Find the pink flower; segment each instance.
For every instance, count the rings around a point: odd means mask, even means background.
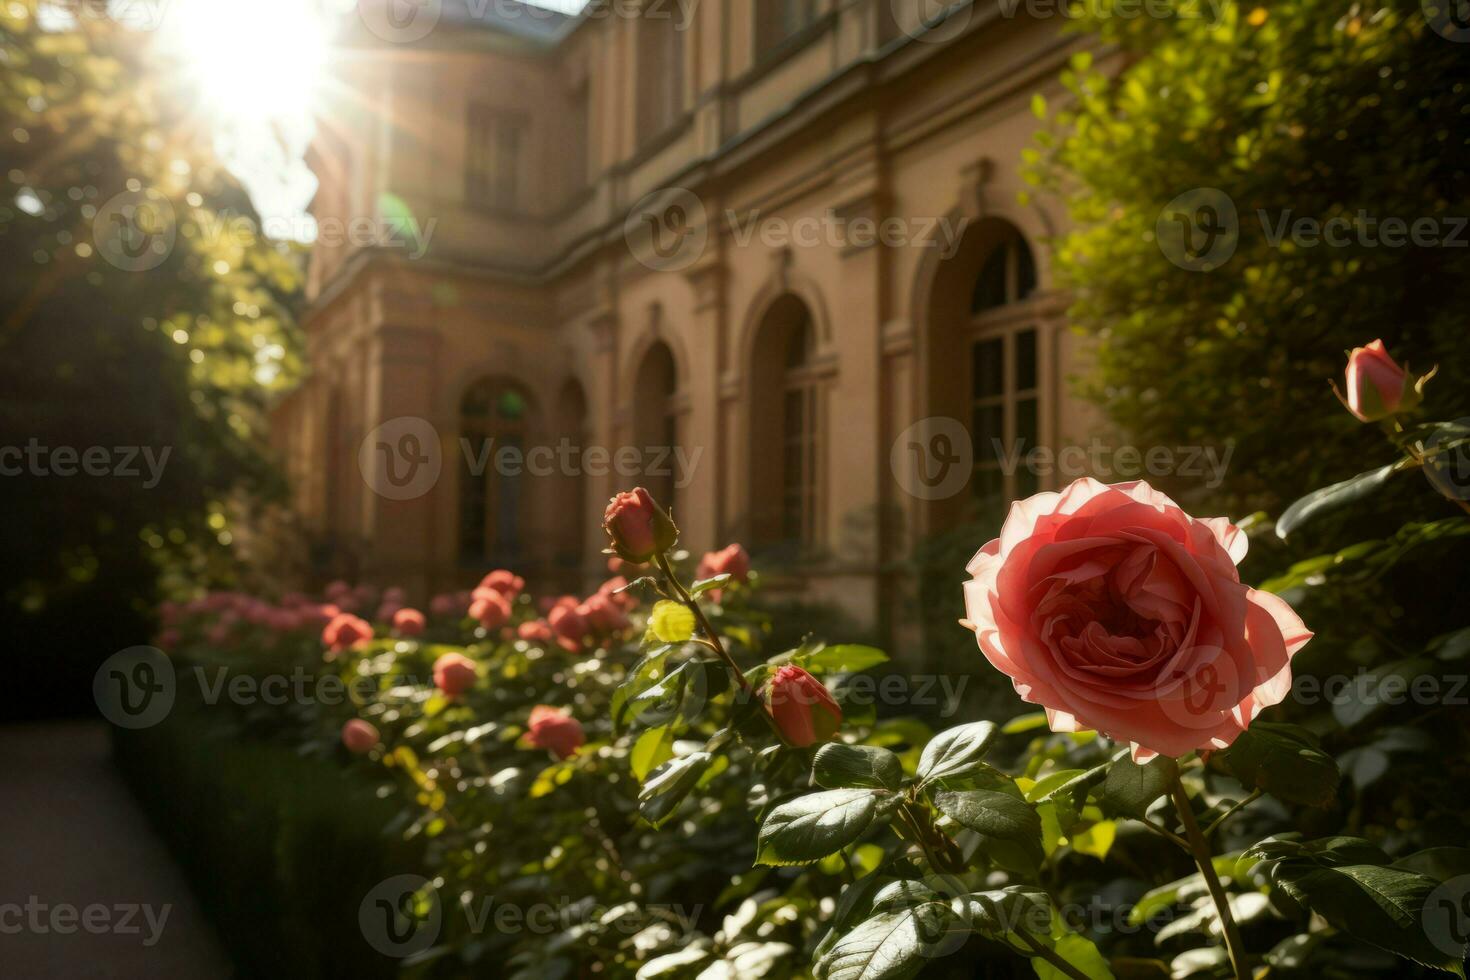
[[[394,615],[392,621],[394,628],[399,635],[405,637],[416,637],[423,633],[427,625],[426,618],[422,612],[411,608],[404,608],[398,610]]]
[[[370,723],[361,719],[354,718],[345,723],[341,731],[341,739],[344,746],[351,752],[358,755],[365,754],[373,749],[378,743],[380,738],[379,731]]]
[[[669,517],[658,505],[646,489],[639,487],[631,491],[618,493],[610,501],[605,512],[603,527],[611,540],[613,549],[618,556],[629,562],[645,563],[673,547],[678,538],[678,530]]]
[[[461,654],[452,652],[441,655],[432,666],[435,684],[448,698],[455,698],[475,685],[478,677],[474,662]]]
[[[513,599],[524,589],[525,583],[524,579],[505,569],[499,569],[490,572],[481,580],[476,590],[492,590],[499,593],[509,599]]]
[[[322,641],[332,655],[364,645],[373,638],[372,627],[365,621],[349,613],[339,613],[323,628]]]
[[[1353,349],[1349,355],[1345,374],[1346,394],[1337,394],[1351,413],[1361,421],[1372,422],[1412,409],[1422,402],[1422,386],[1434,372],[1415,379],[1388,354],[1382,340],[1375,340],[1366,346]]]
[[[538,704],[530,713],[525,741],[532,746],[548,750],[559,759],[569,758],[585,741],[585,735],[581,724],[565,710]]]
[[[435,596],[431,599],[429,608],[432,615],[439,617],[451,615],[457,607],[454,594],[441,594]]]
[[[750,569],[750,558],[741,544],[734,543],[721,550],[708,553],[701,559],[696,572],[696,579],[707,579],[723,574],[729,574],[733,582],[746,583]]]
[[[825,686],[806,670],[788,663],[778,669],[764,691],[765,705],[783,739],[789,744],[799,748],[830,739],[840,728],[843,716],[840,707]]]
[[[510,601],[502,593],[489,589],[476,589],[469,610],[470,617],[476,619],[488,630],[496,630],[504,626],[509,622],[512,612]]]
[[[973,577],[964,587],[969,620],[984,656],[1010,679],[1022,699],[1045,707],[1051,728],[1059,733],[1092,729],[1131,744],[1136,761],[1229,746],[1263,708],[1280,702],[1291,689],[1290,659],[1312,636],[1285,601],[1241,584],[1235,565],[1247,552],[1245,535],[1223,518],[1196,519],[1142,481],[1107,486],[1085,477],[1060,492],[1042,493],[1013,504],[999,537],[985,545],[966,567]]]
[[[535,643],[550,643],[554,638],[554,634],[548,622],[542,618],[521,623],[517,630],[517,635],[524,640]]]
[[[624,610],[630,610],[638,605],[638,598],[630,591],[619,591],[627,589],[629,582],[622,574],[609,579],[599,587],[598,594],[605,596]]]
[[[555,634],[560,645],[569,650],[576,651],[581,648],[582,642],[590,630],[590,623],[575,606],[557,605],[548,616],[548,623]]]
[[[576,612],[584,618],[596,631],[606,634],[621,632],[631,627],[631,623],[623,609],[607,595],[599,593],[590,597],[583,603],[577,607]]]

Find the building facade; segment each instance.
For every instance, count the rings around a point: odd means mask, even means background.
[[[1037,127],[1032,94],[1058,95],[1055,79],[1081,41],[1018,7],[959,5],[923,24],[921,0],[624,0],[568,18],[505,1],[461,8],[445,0],[430,31],[398,21],[366,25],[364,45],[338,66],[344,90],[327,109],[311,162],[322,183],[313,209],[323,229],[308,272],[308,379],[277,407],[274,423],[304,530],[317,543],[316,572],[400,583],[419,595],[464,586],[490,567],[510,566],[548,587],[573,589],[605,576],[600,510],[612,492],[642,483],[670,505],[692,551],[743,541],[775,586],[876,622],[891,601],[895,560],[924,538],[1049,484],[1053,477],[1007,464],[1006,455],[1085,439],[1093,419],[1066,391],[1082,353],[1066,328],[1044,245],[1063,219],[1047,201],[1021,204],[1020,160]]]

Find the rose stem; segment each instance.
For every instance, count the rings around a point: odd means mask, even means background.
[[[1200,829],[1193,812],[1188,795],[1176,769],[1172,775],[1171,793],[1195,862],[1209,891],[1220,920],[1230,961],[1237,980],[1251,980],[1252,975],[1248,968],[1244,946],[1230,909],[1228,899],[1213,865],[1210,846]]]
[[[664,552],[655,556],[656,563],[677,594],[681,603],[691,610],[704,634],[711,642],[712,647],[732,672],[743,691],[749,696],[753,693],[751,688],[743,673],[725,648],[718,634],[711,625],[694,597],[690,595],[675,575]]]

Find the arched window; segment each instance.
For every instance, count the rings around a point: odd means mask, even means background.
[[[673,451],[679,446],[677,386],[678,382],[676,364],[672,351],[667,343],[660,341],[653,344],[644,355],[637,374],[633,423],[635,444],[646,463],[660,463],[656,472],[645,472],[642,476],[643,484],[665,509],[676,509],[678,490],[676,483]]]
[[[823,419],[820,376],[814,361],[815,336],[810,311],[799,298],[787,294],[776,301],[765,315],[757,334],[752,362],[751,531],[756,544],[777,545],[797,553],[812,551],[820,539],[821,471],[820,447]]]
[[[462,399],[460,408],[461,458],[459,549],[462,562],[498,567],[523,568],[526,558],[523,535],[528,524],[528,495],[522,466],[497,468],[496,459],[502,448],[512,447],[523,455],[526,449],[530,409],[528,398],[518,386],[501,379],[485,378],[472,385]]]
[[[1032,253],[1017,229],[1007,226],[986,256],[972,287],[970,307],[970,386],[971,432],[975,449],[975,471],[971,486],[981,514],[1001,513],[1011,500],[1028,496],[1039,489],[1038,475],[1023,465],[1012,465],[1039,445],[1039,367],[1037,322],[1023,302],[1037,289],[1036,269]]]

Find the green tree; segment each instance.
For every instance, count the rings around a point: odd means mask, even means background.
[[[36,0],[0,6],[0,108],[7,188],[0,209],[0,445],[17,450],[0,459],[6,566],[0,573],[0,602],[22,667],[35,666],[34,703],[45,705],[56,697],[83,704],[94,665],[123,645],[140,642],[160,572],[204,578],[229,565],[233,518],[241,501],[263,499],[281,486],[262,448],[269,397],[297,373],[299,340],[290,307],[299,282],[299,257],[292,248],[265,240],[245,192],[213,155],[211,126],[191,111],[150,36],[99,16],[90,4],[71,23],[42,22]]]
[[[1316,0],[1274,4],[1185,2],[1165,4],[1166,17],[1139,17],[1135,6],[1100,0],[1075,9],[1077,29],[1095,35],[1110,54],[1105,65],[1081,55],[1062,79],[1074,97],[1053,114],[1038,100],[1036,110],[1053,122],[1028,155],[1037,192],[1063,196],[1074,228],[1054,244],[1061,280],[1075,294],[1072,321],[1097,339],[1097,370],[1084,387],[1139,444],[1236,446],[1219,505],[1236,513],[1279,508],[1305,491],[1356,472],[1380,435],[1338,410],[1325,381],[1342,375],[1344,351],[1379,337],[1420,370],[1439,362],[1447,377],[1465,377],[1470,364],[1459,286],[1470,279],[1470,88],[1470,48],[1448,20],[1427,21],[1419,0],[1396,0],[1368,6]],[[1470,413],[1470,389],[1431,385],[1430,408],[1441,418]],[[1303,217],[1331,228],[1336,244],[1292,232]],[[1423,231],[1419,236],[1385,233],[1389,219]],[[1174,481],[1177,492],[1199,481]]]

